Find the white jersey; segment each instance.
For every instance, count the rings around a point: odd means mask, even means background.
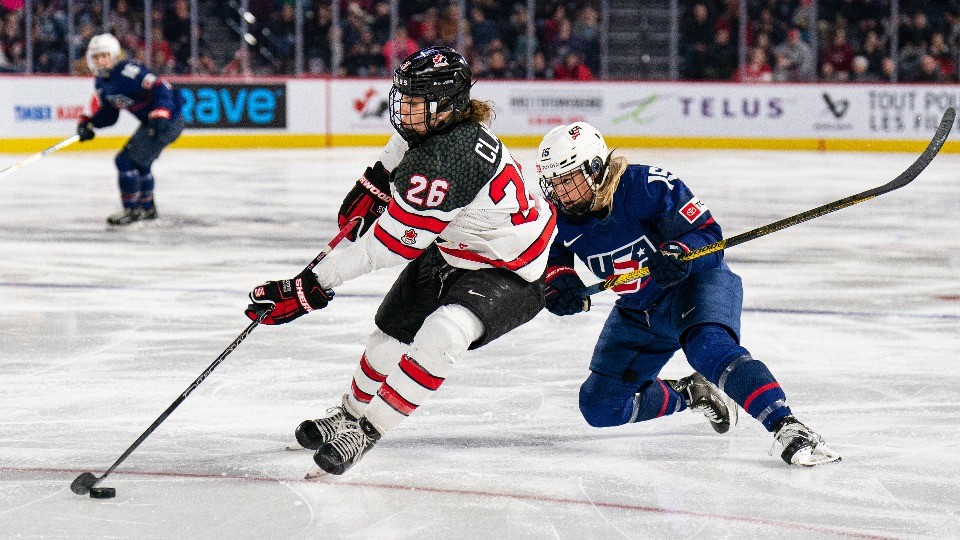
[[[336,287],[345,281],[377,269],[409,262],[435,242],[447,262],[455,267],[467,269],[498,268],[506,269],[531,282],[543,276],[550,245],[556,233],[556,218],[553,208],[537,189],[529,189],[522,177],[519,166],[496,136],[479,123],[465,121],[410,148],[399,135],[394,135],[383,151],[380,161],[391,174],[391,201],[386,211],[364,236],[351,245],[332,251],[315,269],[320,283],[327,287]]]

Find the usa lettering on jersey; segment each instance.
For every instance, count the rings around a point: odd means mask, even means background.
[[[647,254],[655,249],[651,241],[645,235],[628,244],[610,251],[589,256],[586,261],[587,265],[596,276],[602,279],[615,274],[621,274],[636,270],[643,266],[648,258]],[[613,291],[619,294],[626,294],[639,290],[643,284],[639,281],[635,281],[614,288]]]

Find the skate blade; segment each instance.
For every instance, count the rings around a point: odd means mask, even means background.
[[[314,466],[304,477],[305,480],[314,480],[328,475],[329,474],[318,466]]]
[[[289,443],[285,446],[285,450],[288,451],[295,451],[306,450],[306,448],[300,445],[298,442],[294,441],[294,442]]]
[[[841,461],[841,456],[835,452],[821,444],[814,448],[804,448],[797,452],[791,459],[791,464],[806,467],[811,467],[833,462]]]

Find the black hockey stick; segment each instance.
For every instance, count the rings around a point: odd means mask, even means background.
[[[0,178],[8,175],[59,150],[76,142],[79,141],[79,135],[74,135],[61,141],[55,145],[34,154],[20,162],[10,166],[0,171]]]
[[[85,495],[105,478],[137,448],[212,372],[225,358],[237,348],[240,344],[269,314],[272,310],[268,309],[259,314],[257,319],[249,324],[245,329],[207,368],[134,442],[99,478],[88,471],[81,474],[71,483],[71,490],[78,495]],[[359,222],[356,218],[345,225],[339,232],[306,268],[306,270],[312,270],[333,249],[340,243]]]
[[[884,185],[844,198],[726,239],[707,245],[684,254],[680,259],[688,261],[731,247],[735,246],[795,225],[871,199],[905,186],[915,179],[929,164],[943,146],[952,128],[955,118],[955,109],[949,106],[944,113],[939,125],[931,141],[916,161],[897,177]],[[623,274],[611,276],[602,282],[586,287],[584,297],[649,276],[649,267],[642,267],[636,270]]]

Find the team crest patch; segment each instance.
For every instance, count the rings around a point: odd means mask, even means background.
[[[442,54],[438,53],[432,57],[434,67],[441,67],[448,66],[447,57]]]
[[[575,140],[579,137],[580,133],[580,126],[574,126],[573,128],[569,130],[569,134],[573,140]]]
[[[402,243],[409,245],[415,245],[417,238],[417,232],[413,229],[407,229],[404,233],[403,237],[401,239]]]
[[[696,197],[694,197],[680,209],[679,213],[691,224],[692,224],[704,213],[708,210],[704,203],[703,203]]]

